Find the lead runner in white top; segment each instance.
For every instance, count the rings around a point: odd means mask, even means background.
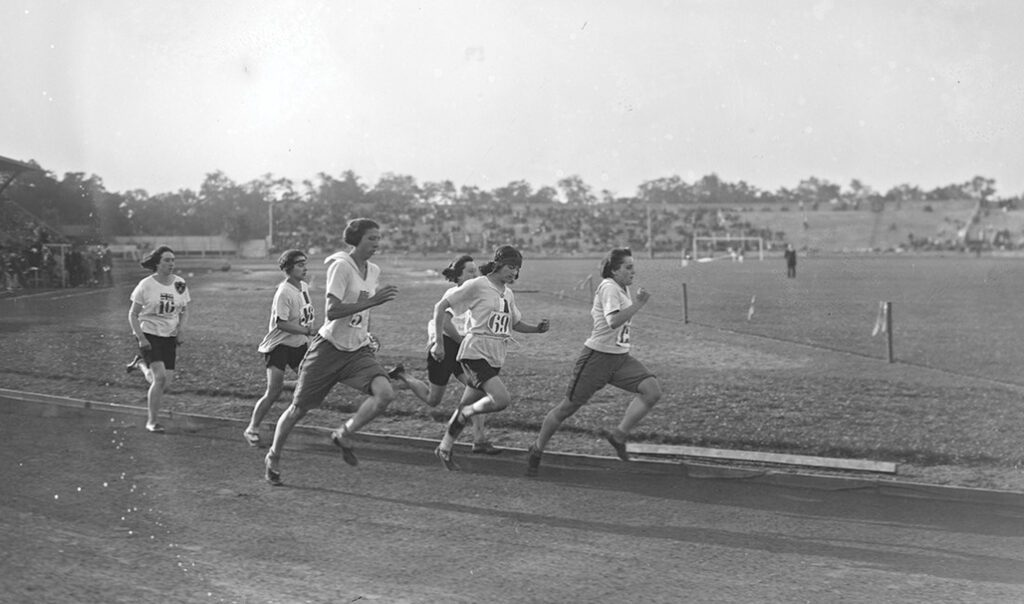
[[[535,476],[538,472],[543,451],[550,439],[564,421],[585,404],[591,396],[606,385],[610,384],[635,394],[617,427],[612,430],[601,430],[601,434],[612,446],[621,460],[628,461],[626,441],[633,427],[646,416],[661,397],[661,389],[656,377],[641,363],[630,355],[631,344],[630,331],[631,320],[648,302],[651,294],[642,288],[638,289],[635,303],[628,290],[635,278],[635,265],[630,248],[617,248],[610,251],[602,263],[602,281],[596,291],[591,311],[593,328],[576,363],[566,398],[546,415],[536,441],[528,450],[527,476]]]

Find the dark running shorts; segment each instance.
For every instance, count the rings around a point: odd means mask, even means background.
[[[316,335],[313,340],[301,364],[292,401],[295,406],[307,410],[319,407],[328,393],[335,384],[340,382],[362,393],[370,394],[372,381],[378,376],[386,376],[387,374],[367,345],[355,351],[340,351],[320,335]]]
[[[427,360],[428,378],[430,383],[439,386],[446,386],[449,382],[451,376],[458,376],[463,374],[463,368],[456,358],[461,345],[448,336],[443,336],[444,349],[445,355],[444,360],[439,362],[435,360],[428,349]]]
[[[174,370],[175,368],[177,341],[177,337],[165,337],[144,333],[151,346],[150,350],[145,350],[140,348],[139,354],[149,366],[156,362],[162,362],[166,370]]]
[[[264,354],[267,369],[274,367],[284,372],[288,366],[297,371],[308,348],[308,344],[297,347],[288,346],[283,344],[277,346],[269,353]]]
[[[482,391],[484,390],[484,385],[490,379],[498,376],[500,372],[500,368],[496,368],[492,366],[484,360],[480,359],[465,359],[460,362],[467,380],[466,384],[470,387]]]
[[[568,400],[579,405],[586,403],[597,392],[606,385],[612,385],[632,393],[637,393],[640,384],[646,379],[654,376],[644,365],[629,354],[612,354],[596,351],[585,346],[577,359],[566,395]]]

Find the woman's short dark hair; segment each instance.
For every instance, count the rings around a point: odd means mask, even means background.
[[[163,254],[169,252],[174,253],[172,249],[168,246],[164,245],[158,247],[144,257],[140,263],[141,266],[155,272]]]
[[[625,258],[632,256],[631,248],[613,248],[601,262],[601,270],[602,278],[611,278],[613,272],[620,268]]]
[[[513,266],[517,268],[521,267],[523,262],[523,258],[520,252],[514,247],[510,245],[499,246],[495,252],[494,259],[488,262],[480,268],[481,275],[485,275],[489,274],[495,270],[501,265]]]
[[[373,220],[365,218],[357,218],[350,221],[347,225],[344,231],[343,238],[344,242],[349,245],[355,246],[359,245],[366,232],[372,229],[380,229],[379,225]]]
[[[296,264],[307,259],[306,253],[297,249],[289,249],[282,253],[279,259],[279,268],[286,273],[291,271]]]
[[[443,269],[441,274],[450,282],[457,283],[459,279],[463,274],[466,263],[475,261],[473,257],[469,255],[461,255],[450,263],[445,269]]]

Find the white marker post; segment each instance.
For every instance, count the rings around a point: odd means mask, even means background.
[[[887,357],[889,363],[895,363],[893,344],[892,304],[889,300],[885,304],[885,328],[887,339]]]

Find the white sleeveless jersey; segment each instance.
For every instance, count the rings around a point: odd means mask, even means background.
[[[172,285],[163,285],[156,279],[155,274],[141,280],[132,292],[130,298],[133,303],[138,303],[142,308],[139,318],[143,333],[164,337],[171,337],[176,335],[181,314],[190,302],[190,294],[184,279],[175,275]]]
[[[366,292],[367,296],[374,296],[379,282],[380,268],[375,264],[367,261],[367,273],[364,280],[355,262],[348,252],[338,252],[324,260],[328,266],[326,280],[326,294],[335,296],[343,303],[349,304],[358,302],[361,292]],[[333,344],[338,350],[353,351],[369,344],[368,328],[370,313],[368,309],[356,314],[325,322],[319,331],[320,335]],[[327,315],[325,305],[325,320]]]
[[[269,353],[276,347],[280,345],[299,347],[308,343],[308,337],[303,334],[295,334],[282,331],[278,325],[278,320],[285,321],[299,321],[300,325],[307,328],[313,325],[315,320],[315,311],[311,300],[307,283],[300,280],[300,287],[296,288],[286,279],[278,285],[273,299],[268,328],[268,332],[258,348],[259,353]]]
[[[632,305],[631,296],[628,289],[621,286],[611,278],[604,278],[595,292],[591,313],[593,321],[592,334],[583,345],[596,351],[614,354],[624,354],[630,352],[630,322],[628,321],[615,329],[610,328],[609,322],[613,314]]]

